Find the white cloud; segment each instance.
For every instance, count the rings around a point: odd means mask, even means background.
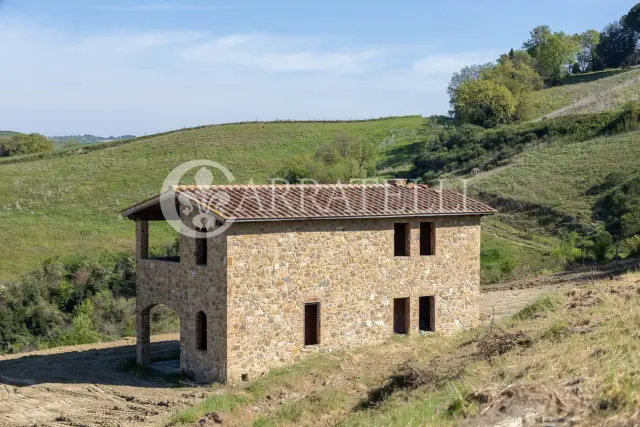
[[[394,115],[443,113],[447,111],[446,82],[449,76],[444,72],[454,65],[439,66],[442,74],[424,73],[424,68],[414,67],[415,58],[406,47],[394,51],[392,47],[361,46],[343,47],[334,39],[277,36],[266,34],[234,34],[223,37],[187,31],[99,34],[81,37],[57,30],[5,21],[0,26],[0,62],[12,65],[4,68],[0,86],[4,101],[0,106],[1,128],[52,135],[86,133],[103,134],[142,134],[198,125],[250,120],[297,119],[353,119]],[[401,49],[402,55],[394,56]]]
[[[449,76],[466,65],[479,64],[495,61],[499,55],[497,52],[467,52],[465,53],[441,54],[436,54],[428,56],[417,61],[413,65],[413,69],[416,73],[427,76],[440,75],[445,74]]]
[[[231,9],[233,6],[228,5],[204,4],[181,2],[150,2],[152,3],[132,4],[105,4],[92,6],[91,8],[97,10],[120,12],[178,12],[201,11],[211,11],[216,10]]]
[[[368,68],[371,61],[381,54],[373,50],[333,51],[321,51],[316,49],[300,50],[297,45],[301,44],[302,40],[284,38],[258,34],[245,34],[222,37],[197,45],[186,50],[182,54],[183,58],[189,61],[200,62],[217,65],[234,65],[258,68],[269,71],[325,71],[348,72],[361,72]]]

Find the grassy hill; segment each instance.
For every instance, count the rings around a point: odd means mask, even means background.
[[[384,142],[387,152],[393,151],[393,161],[385,162],[386,171],[392,171],[411,161],[412,150],[406,148],[417,140],[423,118],[416,116],[366,121],[342,122],[286,122],[233,124],[189,129],[117,143],[95,144],[91,148],[12,159],[0,164],[0,280],[23,273],[51,256],[118,250],[132,250],[134,243],[133,225],[120,217],[119,212],[130,205],[158,193],[165,177],[175,167],[188,160],[209,159],[224,164],[236,176],[236,183],[253,182],[264,182],[276,172],[290,156],[310,152],[321,143],[330,141],[339,134],[355,134],[375,138]],[[168,228],[155,223],[151,232],[152,242],[160,244],[174,238]],[[215,176],[216,182],[224,183],[221,176]]]
[[[19,132],[9,131],[0,131],[0,137],[8,137],[20,134]]]
[[[529,236],[539,233],[553,233],[560,229],[570,227],[580,227],[588,230],[595,226],[592,216],[594,204],[599,196],[597,189],[603,182],[605,176],[614,171],[624,171],[632,175],[640,173],[640,166],[637,161],[640,156],[639,132],[631,132],[623,134],[537,149],[526,152],[514,160],[512,164],[474,177],[470,181],[470,190],[499,207],[503,208],[497,219],[520,230],[527,230]]]
[[[198,405],[174,415],[167,425],[193,425],[201,419],[206,424],[215,412],[225,425],[258,427],[331,425],[346,426],[461,426],[570,425],[598,426],[609,425],[637,425],[640,384],[637,374],[638,337],[640,333],[640,275],[626,275],[616,280],[563,288],[554,293],[543,296],[513,316],[457,336],[397,336],[386,344],[339,351],[310,358],[294,366],[275,370],[241,388],[217,387],[216,394]],[[526,415],[528,423],[520,422]]]
[[[634,68],[627,70],[616,69],[570,76],[565,79],[562,85],[534,92],[530,96],[531,110],[528,115],[528,119],[537,119],[551,114],[551,117],[561,115],[591,113],[614,109],[631,100],[637,100],[640,95],[640,69]]]
[[[275,174],[289,157],[312,152],[315,147],[343,133],[375,138],[382,141],[384,151],[379,164],[379,175],[392,176],[406,172],[421,146],[418,142],[423,121],[419,116],[364,121],[342,122],[287,122],[231,124],[188,129],[126,141],[118,141],[55,152],[4,159],[0,164],[0,280],[5,280],[26,272],[49,257],[79,254],[97,254],[108,251],[131,251],[134,247],[134,224],[121,218],[119,212],[130,205],[156,194],[169,171],[185,161],[196,159],[210,159],[226,165],[236,177],[236,183],[263,182]],[[506,269],[516,274],[526,274],[550,267],[550,246],[547,241],[527,242],[517,230],[495,222],[483,235],[483,279],[490,282],[504,276],[506,255],[523,261]],[[170,242],[176,234],[163,223],[152,224],[151,243],[157,247]],[[223,176],[216,176],[214,181],[224,183]]]

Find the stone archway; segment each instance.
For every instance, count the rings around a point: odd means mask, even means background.
[[[173,320],[177,319],[181,324],[182,319],[179,312],[168,305],[164,303],[155,303],[146,306],[145,308],[137,311],[136,328],[136,334],[137,338],[136,345],[136,359],[139,366],[148,366],[154,361],[154,357],[151,340],[153,319],[155,316],[157,321],[158,311],[152,312],[155,307],[162,308],[171,313]],[[160,351],[167,352],[169,347],[172,348],[169,341],[165,343],[154,343],[156,353]],[[178,342],[178,356],[181,351],[179,341]],[[158,333],[157,323],[156,324],[156,333]],[[160,348],[158,347],[163,344],[167,344]],[[165,353],[163,357],[167,356]]]

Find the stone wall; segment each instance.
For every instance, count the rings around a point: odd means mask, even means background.
[[[181,369],[186,373],[194,376],[198,381],[209,382],[226,382],[227,336],[227,321],[226,300],[227,296],[226,277],[226,237],[222,236],[208,239],[207,265],[196,265],[195,239],[180,235],[180,263],[140,258],[140,250],[142,245],[138,244],[137,276],[136,280],[137,294],[137,358],[139,364],[146,364],[150,362],[148,338],[149,334],[149,311],[154,305],[163,304],[174,310],[180,318],[180,327]],[[199,311],[203,311],[207,319],[207,350],[196,350],[196,316]],[[144,229],[141,221],[137,227]],[[143,238],[145,233],[136,233]]]
[[[393,334],[393,298],[410,297],[410,331],[418,332],[418,297],[423,296],[436,296],[436,331],[450,332],[476,326],[479,319],[480,217],[442,217],[421,219],[436,224],[436,254],[432,256],[419,256],[420,219],[398,220],[394,219],[290,221],[263,223],[236,223],[227,231],[228,329],[228,380],[236,383],[245,373],[250,380],[264,373],[270,368],[294,362],[310,353],[385,341]],[[320,301],[321,324],[319,345],[304,347],[304,303]],[[410,257],[394,257],[394,222],[410,222]]]
[[[181,263],[142,259],[147,232],[142,221],[138,223],[137,305],[138,315],[138,363],[149,363],[149,309],[157,304],[165,304],[177,312],[181,322],[181,368],[201,381],[239,382],[242,378],[253,379],[272,368],[292,363],[311,353],[385,341],[393,334],[393,298],[410,298],[410,333],[418,332],[418,297],[434,295],[436,302],[436,331],[449,332],[476,326],[479,318],[480,216],[461,217],[421,218],[426,222],[435,222],[435,256],[419,256],[420,218],[405,220],[386,219],[291,221],[256,223],[235,223],[223,235],[208,239],[208,261],[206,266],[195,265],[195,239],[181,236]],[[304,346],[304,303],[320,302],[320,343],[313,346]],[[394,226],[396,222],[410,222],[410,257],[394,257]],[[196,350],[196,314],[202,310],[207,316],[207,350]]]

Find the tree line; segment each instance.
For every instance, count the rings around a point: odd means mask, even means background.
[[[495,63],[468,65],[453,75],[447,90],[450,97],[451,113],[459,124],[469,123],[489,128],[529,117],[529,93],[560,84],[569,76],[612,68],[626,67],[640,64],[640,52],[637,45],[640,40],[640,2],[618,20],[608,24],[601,32],[591,29],[579,34],[568,34],[562,31],[553,31],[548,25],[541,25],[531,30],[529,39],[525,41],[520,49],[513,49],[499,57]]]
[[[53,144],[51,140],[40,134],[36,133],[32,133],[30,134],[19,134],[8,137],[0,138],[0,157],[4,157],[43,152],[49,152],[53,151]]]

